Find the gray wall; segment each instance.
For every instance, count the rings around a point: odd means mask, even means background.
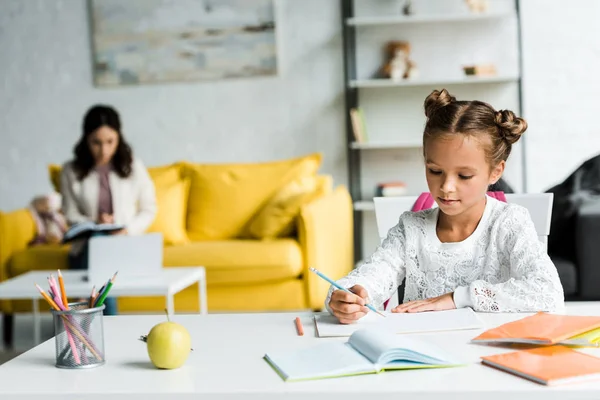
[[[333,174],[337,184],[346,182],[346,157],[343,112],[343,70],[339,2],[328,0],[277,1],[278,40],[280,73],[277,77],[176,84],[136,86],[109,89],[93,87],[87,1],[81,0],[0,0],[0,211],[23,207],[36,195],[50,191],[46,168],[48,163],[61,163],[71,157],[73,145],[79,136],[82,116],[90,105],[99,102],[113,104],[121,112],[125,134],[139,157],[149,166],[164,164],[183,159],[199,162],[261,161],[291,157],[315,151],[324,152],[324,161],[321,172]]]

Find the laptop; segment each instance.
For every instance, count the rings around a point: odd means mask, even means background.
[[[142,235],[117,235],[97,236],[90,238],[88,246],[89,253],[88,264],[88,281],[100,286],[113,276],[118,271],[118,278],[138,278],[156,275],[160,273],[163,267],[163,238],[161,233],[151,233]]]

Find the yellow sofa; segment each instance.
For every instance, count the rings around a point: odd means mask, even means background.
[[[340,278],[352,269],[353,261],[352,232],[352,206],[348,190],[343,186],[333,187],[331,176],[317,174],[321,159],[318,153],[295,159],[251,164],[195,164],[184,162],[148,169],[156,188],[158,207],[157,217],[148,232],[162,232],[165,242],[163,263],[165,267],[184,266],[205,266],[207,273],[208,311],[265,311],[272,310],[321,309],[329,285],[308,271],[310,265],[335,278]],[[31,270],[46,270],[67,269],[68,245],[51,245],[27,246],[36,233],[32,217],[27,208],[0,214],[0,282]],[[164,297],[141,298],[119,298],[119,312],[157,312],[165,308]],[[194,286],[175,296],[175,309],[180,312],[197,312],[197,290]],[[21,301],[0,301],[0,311],[7,314],[30,310],[30,303]],[[50,173],[54,186],[58,191],[60,167],[51,166]]]

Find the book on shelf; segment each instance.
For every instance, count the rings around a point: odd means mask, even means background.
[[[358,143],[364,143],[368,142],[368,138],[365,121],[364,112],[361,108],[352,108],[350,111],[351,122],[352,124],[352,128],[355,140]]]
[[[396,370],[451,367],[466,365],[462,360],[423,338],[400,336],[388,331],[372,329],[361,329],[352,334],[347,342],[331,341],[307,348],[267,353],[264,358],[280,376],[285,381],[297,381],[367,374],[374,374],[390,370]]]
[[[389,182],[384,182],[377,184],[376,191],[376,197],[385,197],[404,196],[407,192],[407,188],[405,183],[400,181],[391,181]]]

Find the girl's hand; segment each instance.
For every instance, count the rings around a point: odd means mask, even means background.
[[[359,285],[356,285],[348,289],[355,294],[348,293],[342,290],[335,290],[332,294],[329,304],[334,316],[343,324],[349,324],[354,322],[366,315],[370,310],[365,306],[367,298],[367,292],[365,288]]]
[[[114,231],[110,234],[115,235],[127,235],[128,232],[126,228],[121,229],[116,231]]]
[[[411,313],[415,312],[434,311],[448,310],[456,308],[453,298],[453,293],[448,293],[441,296],[424,300],[419,300],[413,301],[396,306],[391,312],[398,313],[402,313],[407,312]]]

